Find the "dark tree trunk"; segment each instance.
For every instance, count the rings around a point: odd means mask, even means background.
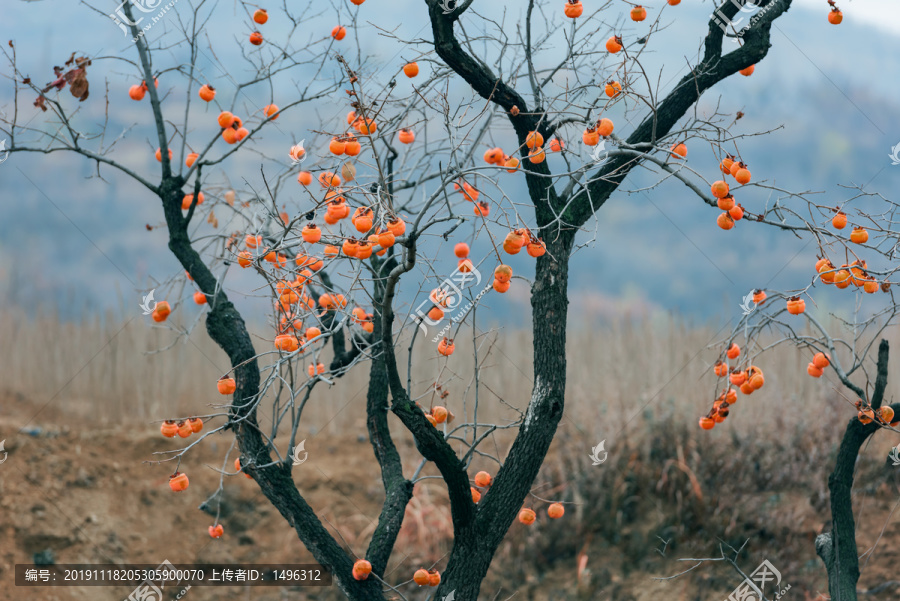
[[[592,182],[568,199],[558,197],[546,163],[523,162],[530,198],[535,208],[539,235],[547,245],[547,253],[538,259],[532,294],[534,346],[534,377],[532,397],[524,422],[504,464],[491,487],[478,506],[474,521],[454,518],[455,543],[436,599],[455,591],[458,600],[475,600],[492,558],[525,499],[545,457],[563,412],[566,377],[566,347],[568,265],[576,228],[586,222],[608,198],[638,161],[619,155],[592,178]],[[763,4],[774,5],[737,51],[722,56],[722,32],[716,23],[710,23],[703,61],[692,70],[628,138],[629,145],[654,144],[686,113],[704,91],[729,76],[763,58],[768,50],[771,21],[788,9],[792,0],[769,0]],[[479,60],[468,54],[456,38],[452,27],[472,2],[462,3],[460,9],[445,15],[438,0],[427,0],[436,50],[441,59],[481,95],[505,111],[524,150],[525,135],[536,128],[548,135],[551,124],[541,118],[541,107],[528,107],[523,97]],[[728,16],[735,15],[739,6],[726,2],[721,10]],[[448,468],[441,470],[447,480],[453,506],[454,490],[448,475],[454,472]]]
[[[373,577],[360,583],[351,578],[352,560],[324,527],[313,510],[301,496],[291,477],[291,462],[286,462],[261,469],[254,467],[272,463],[270,452],[260,432],[256,417],[260,380],[259,368],[251,338],[242,317],[220,288],[214,275],[191,244],[187,229],[197,205],[192,205],[185,216],[181,208],[185,178],[180,175],[173,175],[167,149],[167,139],[160,101],[154,86],[149,86],[150,102],[157,130],[162,160],[162,179],[157,191],[162,203],[169,236],[169,248],[206,297],[209,308],[206,323],[209,335],[228,356],[234,369],[236,384],[229,416],[229,426],[234,432],[241,454],[241,463],[247,473],[254,478],[267,498],[294,528],[300,539],[318,562],[333,575],[337,585],[348,598],[354,601],[369,601],[383,598],[379,581]],[[136,44],[145,81],[153,82],[150,54],[146,39],[140,36]],[[195,198],[199,198],[201,171],[198,167],[194,184]],[[133,22],[131,4],[126,2],[122,7],[127,17]],[[130,31],[138,38],[138,29],[133,24]]]
[[[489,491],[482,499],[474,522],[455,534],[455,541],[437,598],[456,590],[456,601],[475,601],[495,553],[521,508],[542,465],[563,414],[566,382],[566,347],[568,262],[575,234],[569,231],[547,241],[547,253],[537,260],[535,281],[532,290],[534,374],[533,391],[524,422],[503,466],[499,471]]]
[[[851,492],[856,458],[861,447],[870,434],[865,426],[854,418],[849,422],[840,446],[834,471],[829,478],[829,487],[833,530],[818,537],[816,541],[816,549],[825,564],[828,575],[829,593],[834,601],[853,601],[857,599],[856,586],[859,576],[859,570]]]
[[[402,461],[390,435],[388,420],[389,404],[389,382],[383,347],[378,344],[372,347],[373,357],[370,370],[367,399],[367,427],[371,444],[382,471],[382,480],[385,491],[385,499],[376,529],[372,537],[366,556],[372,564],[375,573],[382,577],[392,553],[405,515],[405,511],[413,492],[413,484],[403,476]],[[375,308],[373,340],[382,341],[382,321],[380,317],[384,294],[384,286],[376,279],[373,300]],[[396,263],[393,259],[384,263],[375,261],[376,268],[386,272]]]
[[[852,488],[857,457],[862,446],[871,435],[879,430],[877,423],[863,424],[856,417],[849,421],[839,448],[834,470],[829,478],[829,485],[832,520],[832,531],[821,535],[815,540],[816,550],[825,565],[828,574],[829,590],[832,601],[857,601],[857,583],[860,576],[857,545],[855,538],[855,520],[852,503]],[[879,347],[876,382],[871,404],[873,410],[880,408],[887,383],[888,351],[888,341],[882,340]],[[891,407],[900,416],[900,403]]]
[[[170,177],[163,180],[160,190],[170,236],[169,248],[208,299],[207,330],[210,336],[228,356],[234,371],[236,386],[230,412],[230,422],[241,452],[241,463],[258,484],[264,495],[296,531],[300,539],[318,562],[334,575],[335,582],[349,599],[356,601],[383,599],[380,583],[374,577],[360,583],[350,578],[353,562],[324,527],[314,511],[300,494],[291,477],[291,462],[286,462],[260,469],[253,466],[272,463],[270,452],[259,430],[256,415],[260,381],[259,368],[251,338],[242,317],[221,289],[217,290],[217,280],[190,243],[187,231],[188,218],[181,213],[182,187],[184,183],[179,177]]]

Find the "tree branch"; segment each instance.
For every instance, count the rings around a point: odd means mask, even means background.
[[[546,138],[551,135],[545,120],[541,117],[531,114],[523,97],[504,81],[491,72],[489,68],[471,57],[462,47],[453,32],[453,24],[463,10],[452,11],[451,15],[443,15],[439,0],[426,0],[429,10],[436,50],[438,54],[450,68],[472,86],[480,96],[494,103],[506,113],[516,133],[523,158],[527,157],[526,137],[530,131],[540,131]],[[548,203],[552,206],[557,206],[558,198],[550,178],[533,177],[533,174],[549,175],[550,171],[546,161],[536,164],[524,159],[519,166],[524,169],[530,197]],[[512,114],[513,106],[518,109],[517,114]],[[542,209],[542,213],[553,214]]]
[[[655,144],[668,133],[705,91],[731,75],[762,60],[766,55],[770,46],[770,31],[772,22],[789,9],[792,0],[770,0],[766,13],[744,36],[744,45],[739,49],[721,56],[723,32],[714,18],[710,21],[705,46],[705,57],[690,73],[684,76],[654,112],[641,123],[626,140],[629,145],[646,143]],[[619,186],[626,176],[639,162],[622,157],[614,157],[591,178],[592,183],[575,193],[572,204],[563,216],[564,220],[577,226],[582,226]],[[735,15],[739,7],[730,2],[724,2],[719,10],[729,18]]]

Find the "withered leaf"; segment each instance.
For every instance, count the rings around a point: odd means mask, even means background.
[[[341,168],[341,175],[344,181],[354,181],[356,174],[356,169],[353,164],[348,162],[343,164]]]
[[[71,84],[76,78],[83,76],[84,72],[82,69],[71,69],[63,74],[62,76],[67,82]]]
[[[67,75],[74,73],[74,74],[71,78],[67,78],[70,84],[70,90],[73,96],[79,99],[79,101],[84,101],[88,96],[88,89],[89,86],[84,69],[77,69],[67,73]]]

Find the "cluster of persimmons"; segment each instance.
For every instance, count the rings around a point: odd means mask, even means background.
[[[723,211],[717,219],[717,223],[720,228],[727,230],[733,229],[735,223],[744,217],[744,209],[740,204],[736,203],[734,197],[730,192],[730,185],[723,179],[713,183],[711,187],[711,193],[717,200],[717,207]],[[733,177],[737,183],[743,185],[749,183],[751,179],[751,174],[746,165],[731,155],[727,155],[721,162],[719,168],[724,175]]]
[[[838,288],[845,289],[852,285],[861,288],[867,293],[874,293],[881,289],[886,292],[891,288],[889,282],[879,282],[866,271],[867,267],[866,261],[858,259],[848,264],[841,264],[839,268],[826,257],[821,257],[815,264],[816,271],[821,281],[827,285],[834,285]],[[854,226],[849,236],[849,242],[858,245],[866,244],[869,239],[869,232],[862,226]],[[835,215],[831,218],[831,225],[838,230],[842,230],[848,226],[847,215],[838,208],[834,208]]]
[[[866,262],[860,259],[837,268],[826,258],[819,258],[815,267],[821,281],[827,284],[833,284],[839,288],[847,288],[852,284],[863,289],[867,293],[874,293],[880,288],[886,292],[891,288],[887,281],[880,284],[870,275],[866,273]],[[726,360],[718,360],[712,368],[716,376],[729,378],[730,385],[739,388],[742,393],[749,395],[764,384],[763,372],[753,365],[743,369],[729,365],[727,360],[738,360],[741,349],[733,342],[725,353]],[[727,418],[730,406],[737,401],[737,391],[729,386],[715,401],[709,413],[700,419],[701,428],[708,430]],[[856,403],[859,420],[863,423],[876,422],[894,427],[900,426],[900,421],[893,422],[894,412],[888,405],[875,410],[861,400]],[[831,364],[831,358],[823,352],[817,352],[807,367],[807,372],[811,377],[820,378]],[[798,296],[786,299],[786,309],[789,314],[798,315],[805,312],[805,301]],[[869,238],[864,228],[858,227],[853,230],[849,241],[863,245]],[[835,229],[843,229],[847,224],[846,215],[838,209],[834,209],[836,214],[831,221]],[[752,297],[756,305],[764,304],[767,296],[764,290],[754,290]]]
[[[719,377],[728,377],[730,384],[725,392],[721,393],[714,403],[712,408],[706,416],[700,418],[700,427],[706,430],[712,429],[716,424],[725,421],[729,414],[729,407],[737,402],[737,391],[733,386],[740,390],[745,395],[749,395],[763,387],[765,380],[762,370],[756,366],[750,365],[743,369],[736,366],[729,367],[728,361],[737,361],[741,354],[741,348],[733,342],[725,353],[726,361],[718,360],[714,367],[714,373]]]

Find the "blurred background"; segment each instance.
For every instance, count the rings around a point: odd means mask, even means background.
[[[795,599],[818,600],[828,587],[812,541],[828,525],[827,478],[845,422],[853,413],[836,380],[806,376],[807,357],[787,347],[765,357],[766,388],[734,406],[728,422],[708,433],[699,431],[696,420],[709,409],[715,384],[710,368],[722,349],[706,347],[726,336],[740,315],[739,301],[753,288],[798,289],[810,283],[815,243],[744,221],[726,233],[715,226],[717,211],[705,205],[681,183],[670,179],[650,192],[615,194],[587,226],[571,265],[567,412],[534,492],[537,497],[568,502],[565,520],[550,524],[544,512],[533,530],[515,523],[483,589],[484,598],[575,599],[723,599],[741,580],[723,562],[708,562],[689,576],[660,581],[687,568],[679,557],[717,557],[721,540],[738,547],[749,540],[740,563],[749,572],[766,557],[779,567]],[[192,332],[184,339],[153,325],[138,306],[145,292],[182,271],[166,247],[162,218],[158,199],[126,177],[69,153],[11,154],[0,166],[0,363],[0,433],[10,457],[0,470],[0,539],[13,542],[0,550],[0,599],[121,599],[129,592],[106,589],[14,589],[11,566],[41,558],[61,562],[309,561],[310,556],[250,480],[227,476],[220,511],[227,537],[212,543],[205,533],[218,508],[197,509],[236,457],[229,435],[214,436],[188,459],[193,494],[172,498],[157,452],[180,446],[158,435],[159,419],[216,412],[215,381],[230,365],[208,337],[186,287],[171,322]],[[845,22],[829,25],[826,0],[794,0],[792,9],[773,26],[772,47],[751,77],[733,76],[704,95],[697,114],[744,112],[732,134],[769,133],[740,140],[740,152],[757,180],[788,190],[816,192],[824,204],[841,204],[857,185],[890,198],[900,183],[900,168],[887,156],[900,141],[900,6],[890,0],[841,2]],[[71,54],[106,57],[88,68],[92,97],[77,107],[87,134],[99,131],[104,121],[106,87],[110,95],[109,137],[119,136],[114,157],[152,181],[160,176],[148,102],[130,102],[126,87],[140,81],[131,41],[106,16],[118,3],[26,2],[6,0],[0,8],[0,40],[15,40],[20,70],[41,86]],[[305,418],[309,460],[293,477],[316,510],[356,553],[364,552],[381,504],[380,475],[365,437],[365,368],[314,393]],[[424,5],[413,0],[368,0],[359,8],[347,2],[307,5],[305,14],[322,26],[291,38],[297,54],[327,48],[331,23],[351,24],[347,58],[382,86],[415,59],[427,76],[435,67]],[[475,322],[486,366],[479,415],[486,422],[514,421],[531,396],[530,305],[527,286],[518,279],[501,302],[489,295],[478,307]],[[860,552],[867,551],[860,587],[868,590],[893,578],[900,555],[900,520],[895,513],[899,477],[883,461],[894,440],[879,435],[865,449],[858,466],[856,497]],[[325,161],[320,131],[349,111],[345,105],[317,103],[286,114],[256,143],[208,175],[261,190],[260,167],[280,173],[289,146],[305,138],[315,157]],[[390,582],[403,582],[421,564],[444,569],[451,531],[445,491],[438,478],[420,481],[402,533]],[[684,0],[677,6],[645,5],[666,24],[642,57],[647,70],[665,93],[698,57],[713,4]],[[241,51],[252,28],[242,5],[221,1],[202,32],[218,51],[197,64],[224,101],[250,72]],[[446,364],[430,357],[416,362],[412,381],[423,390],[439,379],[451,393],[443,402],[460,416],[471,416],[473,368],[467,354],[457,353]],[[244,314],[262,352],[271,349],[268,301],[256,295],[257,280],[232,266],[225,289]],[[313,66],[293,70],[275,89],[249,89],[235,101],[245,115],[268,102],[283,103],[314,74]],[[196,599],[333,599],[337,591],[195,590]],[[855,296],[820,287],[812,290],[818,316],[852,311]],[[521,20],[525,3],[474,3],[479,14],[509,23]],[[717,158],[711,147],[689,143],[689,162],[708,179],[716,179]],[[13,110],[12,69],[1,65],[0,108],[8,119]],[[409,476],[422,460],[401,428],[394,428]],[[182,0],[147,36],[164,42],[188,0]],[[20,122],[34,126],[44,120],[29,93],[19,95]],[[765,190],[750,188],[739,200],[752,212],[774,201]],[[265,31],[274,39],[290,30],[275,8]],[[641,188],[656,179],[636,169],[621,189]],[[593,467],[587,454],[603,439],[609,462]],[[578,127],[562,135],[571,152],[584,155]],[[639,112],[616,115],[617,134],[627,135]],[[524,182],[517,174],[503,184],[508,197],[524,195]],[[449,258],[451,245],[472,235],[464,226],[436,251]],[[510,258],[515,273],[529,276],[531,257]],[[512,436],[499,433],[492,443],[498,456],[507,452]],[[499,123],[493,143],[512,146],[510,129]],[[162,75],[159,88],[177,104],[180,91]],[[193,110],[210,123],[219,109],[194,104]],[[497,463],[480,457],[472,467],[496,473]],[[413,291],[402,298],[401,314],[421,300]],[[400,76],[397,94],[409,95],[415,81]],[[163,68],[179,59],[175,51],[157,53]],[[487,254],[489,245],[482,238],[473,244],[473,257]],[[300,196],[288,182],[286,198],[302,207]],[[628,5],[608,11],[621,24]],[[405,47],[383,32],[420,43]],[[553,0],[543,10],[561,12],[562,0]],[[408,599],[426,599],[426,592],[409,589]],[[897,598],[890,587],[872,599]]]
[[[757,180],[793,191],[816,191],[836,205],[852,195],[841,186],[861,185],[886,194],[900,185],[900,166],[892,166],[887,154],[900,140],[897,119],[900,83],[888,74],[898,72],[899,8],[893,3],[859,0],[845,7],[845,20],[838,28],[827,23],[827,3],[800,0],[773,26],[772,48],[751,77],[731,77],[703,96],[698,114],[745,112],[732,131],[735,135],[775,130],[740,142],[741,153]],[[10,259],[0,266],[0,297],[15,306],[52,308],[65,316],[133,304],[138,290],[179,271],[174,258],[163,249],[165,231],[146,232],[144,225],[161,223],[160,205],[151,194],[111,169],[101,167],[102,182],[90,162],[66,153],[43,154],[10,155],[0,174],[5,217],[0,224],[0,250]],[[615,194],[603,208],[599,222],[589,224],[572,269],[573,306],[585,317],[618,317],[623,310],[645,314],[670,311],[704,322],[732,312],[752,287],[801,288],[809,281],[809,242],[744,222],[728,233],[715,228],[716,211],[704,205],[679,182],[671,179],[652,193]],[[116,147],[116,158],[152,180],[159,176],[148,103],[128,101],[127,86],[138,77],[130,40],[106,17],[79,4],[49,1],[5,3],[0,35],[18,42],[19,69],[39,83],[52,80],[52,69],[72,54],[122,57],[98,62],[88,70],[93,98],[79,107],[81,118],[95,130],[103,121],[104,103],[98,101],[109,81],[111,98],[110,132],[128,134]],[[402,40],[430,37],[420,2],[395,0],[390,11],[362,10],[350,37],[358,36],[366,58],[362,72],[384,85],[407,60],[420,59],[424,76],[432,70],[426,43],[407,48],[379,33],[379,28],[394,30]],[[687,1],[662,11],[667,28],[657,34],[642,58],[650,74],[658,74],[662,92],[671,88],[701,48],[712,4]],[[241,82],[247,66],[240,53],[248,19],[233,6],[221,4],[203,34],[215,33],[218,64],[201,57],[202,78],[221,89],[221,99],[232,97],[231,77]],[[343,115],[349,108],[316,106],[286,113],[255,148],[261,153],[281,158],[292,143],[315,138],[310,131]],[[259,155],[239,152],[215,173],[261,188]],[[710,180],[715,177],[716,158],[710,147],[690,146],[691,164]],[[517,310],[482,314],[506,325],[528,322],[529,304],[524,296],[514,294]],[[350,2],[311,8],[325,22],[349,22]],[[767,191],[750,189],[739,201],[752,212],[772,201]],[[518,7],[475,4],[482,14],[518,19]],[[265,33],[273,38],[286,34],[288,25],[274,13]],[[237,104],[268,101],[268,89],[250,89]],[[636,169],[622,188],[637,188],[651,181],[650,176]],[[20,98],[22,123],[39,113],[25,94]],[[287,90],[293,89],[313,67],[302,67],[283,82]],[[9,81],[0,91],[0,102],[8,115],[13,114]],[[321,46],[323,32],[294,34],[299,48],[308,37]],[[525,188],[521,177],[503,183],[510,197]],[[580,130],[573,128],[562,137],[578,153]],[[400,75],[397,94],[410,94],[413,83]],[[530,268],[528,259],[515,257],[511,266],[519,273]],[[163,21],[150,31],[164,38],[168,25]],[[177,86],[164,86],[173,95],[168,102],[181,102]],[[161,54],[162,67],[170,66],[177,54]],[[617,118],[623,136],[631,127]],[[628,115],[629,121],[645,117],[640,111]],[[509,148],[511,136],[495,140]],[[237,278],[234,289],[247,290]],[[275,90],[275,100],[288,95]]]

